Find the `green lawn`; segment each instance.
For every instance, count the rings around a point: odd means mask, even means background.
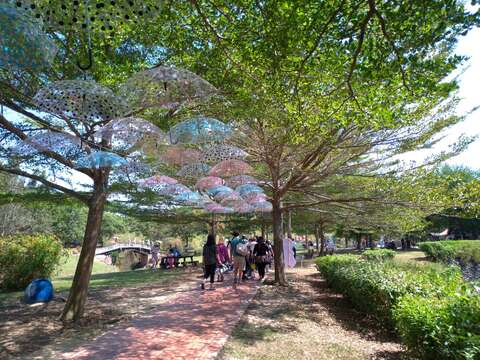
[[[123,272],[118,272],[114,266],[107,265],[103,263],[95,261],[94,264],[90,284],[90,288],[103,287],[122,287],[127,286],[142,285],[146,283],[152,283],[160,280],[164,281],[174,277],[183,270],[172,269],[167,271],[163,270],[156,271],[146,270],[139,270]],[[61,265],[52,281],[56,292],[66,291],[70,288],[73,276],[78,259],[78,256],[70,256],[62,259]],[[0,293],[0,303],[21,298],[23,293],[22,291]]]

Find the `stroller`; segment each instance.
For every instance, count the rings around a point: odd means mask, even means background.
[[[223,282],[224,280],[224,273],[228,271],[229,271],[229,269],[228,265],[224,264],[220,264],[219,266],[218,264],[215,271],[217,282]]]

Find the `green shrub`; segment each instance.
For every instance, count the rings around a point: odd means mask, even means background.
[[[444,241],[424,242],[419,244],[420,249],[426,254],[426,256],[436,261],[447,262],[451,260],[460,259],[465,262],[473,261],[480,262],[480,240],[454,240],[452,241]]]
[[[405,343],[413,353],[419,354],[426,359],[474,359],[479,357],[480,317],[480,298],[476,293],[472,285],[464,282],[457,267],[441,267],[435,264],[420,266],[416,266],[409,263],[381,262],[368,261],[359,256],[345,255],[339,255],[317,259],[317,267],[325,278],[329,286],[348,297],[356,308],[373,315],[386,324],[396,328]]]
[[[62,253],[62,244],[57,238],[51,235],[15,235],[17,236],[0,237],[0,288],[7,290],[23,289],[34,279],[40,277],[49,277],[53,272],[60,261]]]
[[[394,258],[396,254],[396,252],[392,250],[388,249],[375,249],[373,250],[367,250],[362,253],[362,257],[367,260],[372,261],[381,261],[390,260]]]

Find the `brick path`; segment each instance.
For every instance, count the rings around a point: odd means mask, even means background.
[[[91,342],[71,352],[63,354],[62,359],[88,360],[159,359],[214,359],[222,348],[231,332],[253,298],[258,287],[256,282],[245,282],[234,291],[231,287],[231,281],[226,281],[221,285],[217,284],[216,290],[212,291],[208,290],[202,291],[196,288],[182,293],[159,307],[150,314],[135,319],[122,327],[108,331]]]

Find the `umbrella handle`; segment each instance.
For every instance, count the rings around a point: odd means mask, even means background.
[[[93,64],[93,60],[92,51],[91,47],[89,47],[88,52],[88,62],[86,66],[83,66],[80,61],[81,60],[77,60],[77,66],[83,71],[89,70],[92,66]]]

